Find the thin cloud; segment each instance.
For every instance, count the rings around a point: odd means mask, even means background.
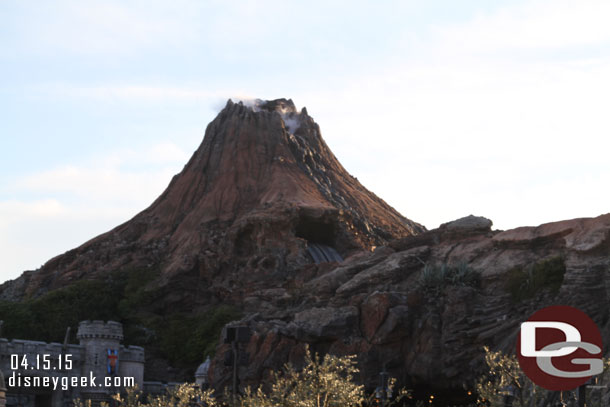
[[[52,4],[38,3],[35,8],[28,5],[13,5],[7,25],[12,31],[21,45],[20,49],[14,49],[14,53],[32,53],[42,55],[51,55],[62,54],[100,56],[120,55],[127,56],[163,46],[180,47],[196,38],[193,24],[186,24],[188,18],[178,16],[175,12],[180,6],[175,3],[167,4],[147,2],[145,7],[139,2],[100,1],[96,0],[84,2],[72,0],[63,0]],[[185,8],[189,9],[189,2],[181,2]]]
[[[330,92],[309,92],[300,96],[321,126],[328,143],[345,166],[367,186],[407,216],[432,227],[473,212],[492,218],[496,227],[503,229],[576,217],[596,216],[608,211],[602,204],[610,201],[610,193],[605,185],[610,177],[610,167],[606,166],[610,127],[604,109],[610,88],[610,58],[595,55],[595,51],[575,53],[567,51],[559,56],[523,57],[533,48],[568,48],[574,45],[598,45],[608,42],[610,28],[596,15],[609,6],[591,1],[575,13],[576,19],[568,24],[573,7],[566,3],[535,2],[530,12],[520,6],[476,18],[467,23],[451,26],[427,41],[416,53],[395,64],[381,67],[367,76],[343,77]],[[590,23],[594,26],[564,43],[564,21],[573,30]],[[545,32],[530,40],[532,27]]]
[[[44,194],[54,193],[80,197],[84,205],[91,206],[93,200],[101,199],[110,202],[124,201],[133,207],[134,204],[144,205],[154,199],[163,189],[174,174],[178,172],[190,155],[170,142],[155,145],[143,151],[127,150],[121,150],[99,157],[91,157],[86,164],[70,164],[24,176],[16,180],[13,186],[13,190],[26,190],[32,193]]]
[[[200,102],[218,98],[228,93],[221,91],[211,91],[194,88],[174,86],[136,85],[121,85],[111,84],[95,86],[83,86],[67,83],[55,83],[53,84],[40,84],[30,87],[29,90],[32,94],[55,99],[65,99],[90,100],[104,102],[124,102],[151,103],[194,102]]]
[[[577,2],[557,0],[528,2],[522,5],[503,8],[491,14],[479,14],[475,19],[464,24],[458,24],[435,28],[441,41],[459,53],[470,52],[493,52],[496,56],[507,50],[558,49],[581,46],[607,45],[610,40],[610,26],[607,22],[607,17],[610,13],[610,3],[603,0],[585,0]]]
[[[124,150],[98,157],[90,157],[85,161],[38,172],[21,177],[5,188],[10,195],[31,196],[31,199],[13,199],[0,201],[0,242],[7,252],[13,253],[10,259],[5,259],[0,274],[0,281],[15,277],[24,270],[38,267],[51,257],[81,244],[85,241],[125,221],[149,205],[165,188],[173,175],[180,171],[189,155],[170,142],[164,142],[140,151]]]
[[[0,281],[4,281],[18,277],[23,271],[36,269],[53,257],[77,246],[95,236],[108,230],[133,216],[133,209],[124,207],[110,205],[106,202],[101,206],[91,202],[89,207],[83,203],[75,204],[65,204],[56,199],[0,201],[0,244],[3,248],[3,253],[11,254],[3,257],[0,272]]]
[[[46,218],[58,216],[66,213],[66,209],[57,199],[45,199],[41,200],[25,201],[14,200],[0,201],[0,229],[5,227],[10,224],[19,222],[21,220],[32,217],[37,218]]]

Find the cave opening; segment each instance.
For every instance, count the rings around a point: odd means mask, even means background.
[[[325,262],[340,262],[344,260],[335,247],[335,235],[336,237],[335,225],[331,222],[325,222],[320,219],[305,216],[301,216],[296,226],[295,235],[307,241],[307,250],[313,261],[317,264]]]
[[[307,240],[308,242],[322,244],[329,246],[334,247],[335,228],[333,224],[329,222],[324,222],[318,219],[306,216],[300,217],[296,227],[295,233],[297,237]]]

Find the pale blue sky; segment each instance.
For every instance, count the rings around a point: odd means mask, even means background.
[[[576,217],[592,217],[609,211],[610,191],[608,100],[610,93],[610,3],[603,1],[308,1],[66,1],[0,1],[0,282],[14,277],[124,221],[150,204],[198,147],[205,128],[228,98],[292,98],[299,107],[305,106],[320,126],[326,141],[346,168],[369,188],[409,218],[431,227],[471,213],[489,217],[502,229]]]

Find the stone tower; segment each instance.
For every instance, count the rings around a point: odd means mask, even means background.
[[[77,333],[77,338],[81,346],[83,346],[85,355],[82,373],[84,375],[91,373],[99,382],[103,382],[105,377],[113,377],[119,375],[119,353],[123,336],[122,324],[114,321],[103,322],[95,319],[95,321],[84,321],[80,322]],[[97,388],[90,387],[82,390],[84,396],[93,400],[100,399],[104,399],[110,389],[97,387]]]

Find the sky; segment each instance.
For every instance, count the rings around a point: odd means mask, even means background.
[[[470,214],[491,218],[498,230],[581,217],[594,217],[610,211],[610,125],[608,112],[610,89],[610,1],[521,0],[335,1],[87,0],[28,1],[0,0],[0,284],[126,221],[153,202],[200,144],[206,127],[228,100],[292,98],[298,108],[305,106],[321,128],[327,144],[350,173],[405,216],[430,228]]]

